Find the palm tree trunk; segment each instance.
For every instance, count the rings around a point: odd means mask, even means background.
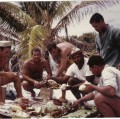
[[[68,30],[66,25],[65,24],[65,29],[66,37],[66,41],[68,41]]]

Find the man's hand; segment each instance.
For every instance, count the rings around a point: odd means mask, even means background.
[[[73,103],[71,108],[75,109],[74,110],[78,109],[78,108],[80,104],[80,100],[78,100],[74,102]]]
[[[86,84],[85,83],[86,87],[84,91],[86,93],[88,93],[94,91],[93,84]]]
[[[36,81],[35,80],[34,86],[37,88],[45,87],[46,85],[46,80],[44,80],[40,82]]]

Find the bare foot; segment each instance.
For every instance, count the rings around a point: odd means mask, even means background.
[[[67,103],[68,101],[68,100],[62,97],[60,97],[59,100],[63,103]]]

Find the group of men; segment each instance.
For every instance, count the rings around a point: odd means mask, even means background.
[[[71,91],[76,98],[78,100],[74,102],[73,107],[76,107],[86,101],[90,100],[94,100],[97,108],[104,117],[113,117],[120,116],[120,107],[119,109],[120,103],[120,71],[116,68],[119,67],[120,55],[120,30],[112,27],[105,23],[102,14],[96,13],[90,18],[90,23],[95,29],[98,33],[96,36],[96,48],[98,52],[98,55],[94,55],[89,58],[85,58],[83,52],[72,44],[66,42],[58,44],[52,43],[48,44],[47,48],[54,61],[56,62],[58,69],[53,78],[52,73],[49,61],[45,60],[42,56],[41,52],[39,48],[34,48],[31,53],[32,54],[32,58],[24,62],[21,70],[21,74],[16,74],[12,72],[8,72],[8,67],[6,66],[7,62],[8,55],[10,51],[10,47],[6,45],[4,48],[0,46],[0,56],[1,54],[0,63],[0,69],[5,72],[0,72],[0,86],[6,84],[10,82],[14,82],[16,91],[18,97],[22,97],[21,87],[21,83],[25,90],[30,91],[32,96],[35,96],[34,88],[40,88],[45,86],[46,80],[52,79],[61,84],[68,84],[67,89],[71,90]],[[80,91],[79,86],[83,84],[86,80],[92,84],[86,84],[85,91]],[[65,90],[64,90],[60,99],[62,102],[66,102],[65,94]],[[43,81],[43,72],[45,69],[47,73],[47,77]],[[96,82],[96,77],[99,78],[99,82]],[[4,76],[5,80],[2,78]],[[82,98],[81,96],[82,93]]]

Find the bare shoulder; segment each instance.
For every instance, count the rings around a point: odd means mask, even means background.
[[[48,61],[44,59],[41,59],[41,63],[45,64],[49,62]]]
[[[64,43],[61,43],[57,45],[61,50],[61,52],[62,50],[61,55],[69,55],[71,52],[73,48],[74,47],[76,47],[70,43],[66,42],[62,42]]]
[[[60,43],[56,45],[60,48],[66,48],[64,49],[69,48],[73,48],[74,46],[74,45],[68,42],[62,42],[64,43]]]
[[[24,65],[30,65],[32,61],[32,59],[30,59],[26,60],[23,64]]]

